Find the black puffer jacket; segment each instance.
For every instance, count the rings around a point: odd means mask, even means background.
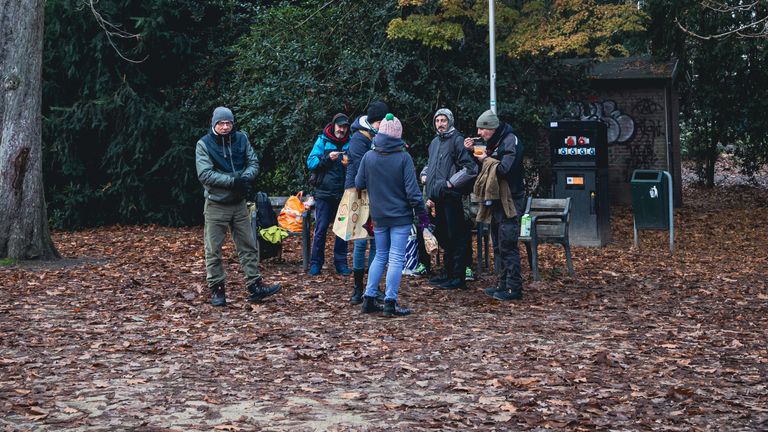
[[[449,198],[458,198],[471,192],[476,177],[478,173],[478,168],[470,153],[463,145],[464,137],[458,130],[453,129],[445,133],[439,134],[430,142],[428,164],[422,171],[422,175],[426,176],[426,197],[434,201]],[[449,189],[448,184],[449,182],[453,187]]]

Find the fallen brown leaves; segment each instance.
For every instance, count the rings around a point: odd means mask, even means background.
[[[767,193],[745,188],[686,191],[686,207],[676,211],[677,252],[670,256],[665,233],[643,232],[641,250],[632,249],[631,211],[613,208],[613,243],[603,249],[575,248],[576,278],[565,277],[563,253],[551,246],[541,251],[543,282],[527,282],[524,301],[507,305],[488,300],[481,292],[492,280],[487,276],[460,293],[429,289],[423,279],[404,278],[401,301],[415,310],[414,315],[400,321],[360,315],[358,307],[348,306],[351,280],[327,272],[312,279],[301,272],[298,239],[287,240],[284,261],[263,263],[266,279],[284,284],[283,292],[261,305],[248,305],[235,252],[226,245],[229,308],[212,308],[207,302],[201,228],[115,227],[55,234],[56,243],[67,260],[57,263],[33,263],[0,269],[0,291],[6,299],[0,306],[0,429],[13,430],[343,430],[759,430],[768,428],[768,351],[766,341],[768,318],[768,232],[762,223],[768,219]]]

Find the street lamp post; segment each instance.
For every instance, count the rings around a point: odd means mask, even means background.
[[[495,21],[494,0],[489,0],[489,41],[490,73],[490,110],[495,113],[497,113],[496,100],[496,92],[495,83],[496,79],[495,44]]]

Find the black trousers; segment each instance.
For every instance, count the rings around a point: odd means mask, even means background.
[[[521,265],[518,243],[520,228],[520,219],[525,209],[525,197],[514,199],[517,215],[511,218],[507,218],[500,203],[494,203],[492,210],[491,233],[497,274],[499,279],[498,288],[515,291],[522,289]]]
[[[445,198],[435,202],[436,224],[436,235],[439,243],[445,252],[445,269],[448,276],[452,278],[464,277],[467,260],[470,231],[469,227],[465,219],[462,201],[460,197],[457,198]]]

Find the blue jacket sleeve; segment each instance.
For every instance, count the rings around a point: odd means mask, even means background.
[[[325,154],[325,142],[320,135],[318,136],[309,155],[307,159],[307,168],[310,170],[314,170],[324,165],[328,157]]]
[[[356,177],[355,178],[355,187],[359,189],[367,189],[367,181],[365,165],[366,158],[365,154],[360,162]]]

